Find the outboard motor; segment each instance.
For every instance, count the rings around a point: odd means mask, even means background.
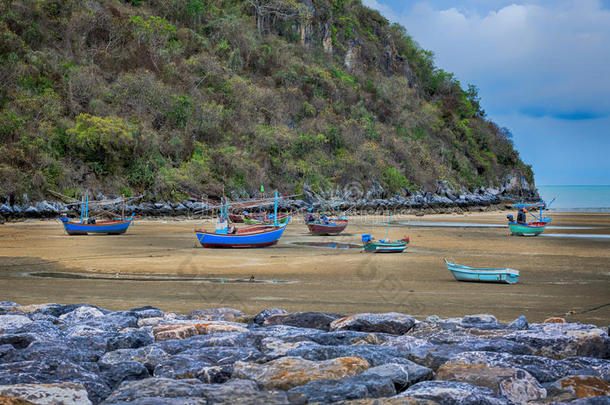
[[[369,234],[362,234],[362,242],[364,243],[369,242],[373,239],[371,239],[371,235]]]

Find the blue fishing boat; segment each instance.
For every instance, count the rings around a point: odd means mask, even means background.
[[[134,219],[135,213],[133,213],[129,218],[99,221],[93,220],[88,220],[88,222],[79,222],[71,221],[66,217],[59,217],[64,226],[65,231],[70,235],[86,235],[91,233],[94,234],[109,234],[116,235],[125,233]]]
[[[87,195],[79,202],[68,204],[69,205],[81,205],[81,216],[80,221],[74,220],[70,220],[63,214],[59,220],[63,223],[64,229],[68,235],[106,234],[116,235],[125,233],[133,221],[135,216],[135,212],[128,217],[124,216],[126,198],[119,198],[114,200],[96,201],[90,202]],[[90,206],[110,205],[122,203],[123,207],[121,217],[108,220],[98,220],[89,217],[89,210]],[[113,214],[104,210],[100,210],[110,215]],[[58,192],[53,194],[60,195]]]
[[[228,209],[230,207],[225,197],[221,206],[221,213],[219,221],[217,222],[215,231],[195,230],[195,233],[201,245],[206,248],[243,248],[264,247],[274,245],[279,241],[291,218],[284,218],[282,223],[278,222],[277,209],[278,201],[281,199],[276,192],[274,200],[275,204],[274,209],[273,224],[265,225],[261,225],[239,229],[229,225],[228,217],[229,219]]]
[[[485,282],[497,283],[516,284],[519,279],[519,271],[514,269],[506,268],[476,268],[453,263],[445,259],[445,262],[448,269],[453,274],[454,278],[458,281]]]

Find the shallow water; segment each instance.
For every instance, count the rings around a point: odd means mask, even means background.
[[[577,238],[598,239],[610,239],[610,235],[606,234],[579,234],[557,233],[548,233],[546,234],[544,233],[538,236],[548,237],[569,238]]]
[[[166,282],[170,281],[179,282],[190,282],[218,284],[235,283],[262,283],[266,284],[281,283],[294,283],[297,281],[283,280],[251,280],[248,278],[237,279],[206,277],[190,277],[168,276],[146,275],[124,275],[118,274],[114,275],[106,274],[81,274],[65,272],[35,272],[27,274],[32,277],[43,278],[66,279],[94,280],[115,281],[143,281]]]
[[[329,241],[327,242],[293,242],[290,244],[301,246],[308,246],[322,248],[345,249],[361,249],[362,245],[339,242]]]
[[[475,228],[505,228],[509,227],[505,224],[474,223],[462,222],[450,222],[418,221],[409,221],[405,222],[399,222],[398,224],[407,226],[420,227],[452,227]],[[595,227],[573,226],[547,226],[546,230],[547,229],[575,230],[604,229],[601,227]]]

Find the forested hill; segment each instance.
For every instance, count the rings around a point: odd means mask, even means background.
[[[458,82],[453,75],[434,66],[432,52],[421,49],[402,26],[389,23],[382,15],[353,0],[2,0],[0,16],[0,194],[19,201],[26,192],[32,200],[45,198],[48,188],[73,196],[85,191],[132,195],[144,192],[151,198],[173,199],[183,197],[181,190],[218,195],[224,185],[233,196],[251,194],[261,186],[298,194],[305,185],[316,192],[357,181],[366,186],[377,181],[390,193],[407,193],[416,189],[434,189],[439,179],[455,187],[497,186],[504,176],[519,172],[533,184],[531,168],[522,163],[507,131],[486,119],[475,87]]]

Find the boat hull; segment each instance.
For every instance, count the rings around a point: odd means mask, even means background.
[[[316,235],[336,235],[342,232],[348,225],[348,221],[339,221],[329,224],[321,224],[311,223],[307,224],[308,227],[311,234]]]
[[[281,237],[287,225],[287,223],[280,227],[270,227],[267,229],[264,227],[257,227],[244,230],[236,234],[217,234],[212,232],[202,231],[194,231],[201,245],[206,248],[251,248],[271,246],[276,244]]]
[[[65,230],[69,235],[105,234],[117,235],[125,233],[133,221],[133,216],[129,220],[104,221],[93,224],[74,222],[61,219]]]
[[[407,246],[406,242],[397,243],[397,242],[390,243],[376,242],[370,242],[364,244],[364,251],[372,253],[400,253],[404,251]]]
[[[446,262],[447,267],[457,281],[474,282],[504,283],[507,284],[516,284],[519,279],[519,272],[513,269],[503,268],[490,269],[484,268],[475,268]]]
[[[542,222],[532,222],[525,224],[513,222],[509,222],[509,228],[512,234],[519,236],[536,236],[542,233],[545,229],[548,223]]]

